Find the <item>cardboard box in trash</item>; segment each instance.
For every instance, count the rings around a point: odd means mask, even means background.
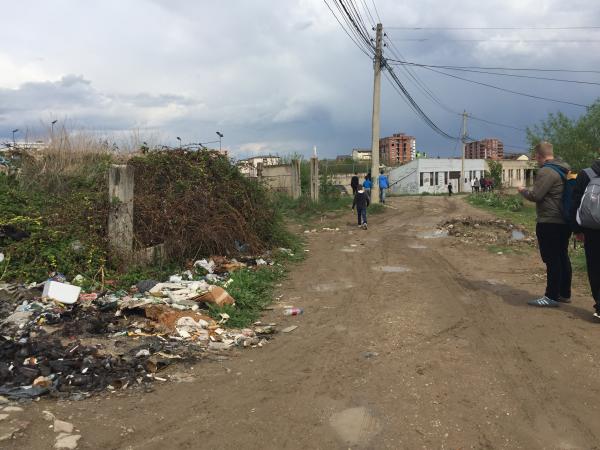
[[[45,284],[42,296],[55,300],[61,303],[68,304],[74,304],[78,299],[81,289],[80,287],[76,286],[49,280]]]

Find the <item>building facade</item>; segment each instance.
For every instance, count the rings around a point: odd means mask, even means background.
[[[485,159],[466,159],[464,166],[464,178],[461,183],[462,160],[457,158],[436,158],[434,159],[417,159],[400,167],[393,168],[389,173],[390,191],[394,194],[438,194],[447,193],[448,184],[452,184],[454,192],[471,192],[471,181],[475,178],[480,179],[490,170]],[[531,185],[533,181],[534,166],[527,160],[501,160],[503,172],[503,187],[513,188]]]
[[[501,160],[504,156],[504,150],[503,143],[501,140],[494,138],[489,138],[478,141],[470,142],[465,144],[465,158],[470,159],[490,159]]]
[[[241,173],[252,177],[256,177],[259,164],[264,167],[269,166],[275,166],[281,164],[281,158],[278,156],[266,155],[268,156],[257,156],[238,161],[237,165]]]
[[[355,161],[370,161],[372,158],[372,153],[371,149],[359,148],[355,148],[352,152],[352,159]]]
[[[416,140],[413,136],[409,136],[403,133],[397,133],[390,137],[381,138],[379,142],[380,159],[380,163],[387,166],[397,166],[405,164],[415,159],[416,157]]]

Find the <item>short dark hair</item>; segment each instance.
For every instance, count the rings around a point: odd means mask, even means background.
[[[360,189],[364,186],[362,184],[358,184],[357,187],[359,189]]]
[[[384,170],[382,169],[380,169],[380,174],[384,174]]]

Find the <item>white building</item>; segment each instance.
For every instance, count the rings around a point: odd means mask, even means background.
[[[430,159],[417,159],[399,167],[392,169],[388,175],[391,193],[398,194],[447,193],[447,184],[453,184],[453,193],[464,192],[471,192],[471,181],[475,178],[480,179],[485,172],[489,170],[486,159],[464,159],[464,179],[460,190],[462,164],[461,159],[448,158]],[[526,158],[515,160],[500,160],[502,167],[503,187],[514,188],[533,184],[534,164]]]
[[[281,164],[281,157],[277,156],[268,155],[266,156],[257,156],[238,161],[237,165],[241,173],[247,175],[252,176],[256,176],[256,170],[259,164],[262,164],[263,167],[268,166],[275,166]]]
[[[396,194],[448,193],[448,184],[452,184],[454,192],[471,192],[471,180],[477,177],[479,180],[487,168],[485,160],[481,159],[465,159],[465,178],[463,182],[463,190],[459,189],[462,163],[460,159],[439,158],[441,159],[417,159],[399,167],[392,169],[388,176],[391,193]]]
[[[372,154],[371,149],[358,148],[354,148],[352,152],[352,159],[355,161],[370,161],[372,157]]]

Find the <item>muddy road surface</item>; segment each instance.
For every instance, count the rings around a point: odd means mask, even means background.
[[[156,384],[153,393],[121,393],[75,402],[43,400],[9,413],[7,420],[30,422],[18,438],[0,443],[1,448],[52,449],[57,437],[41,413],[45,410],[75,425],[79,449],[248,449],[449,448],[598,448],[600,444],[600,324],[591,321],[591,301],[583,278],[578,277],[572,304],[549,310],[527,307],[526,301],[543,293],[542,266],[534,248],[517,254],[492,253],[483,245],[471,245],[435,233],[437,224],[450,218],[467,215],[487,216],[467,206],[461,198],[413,197],[390,199],[386,214],[370,217],[368,231],[356,229],[352,213],[321,225],[337,225],[341,229],[307,234],[307,259],[296,267],[279,289],[280,303],[304,307],[304,316],[284,318],[280,309],[265,312],[265,320],[299,327],[288,334],[281,333],[263,348],[236,352],[223,361],[176,367],[181,382]]]

